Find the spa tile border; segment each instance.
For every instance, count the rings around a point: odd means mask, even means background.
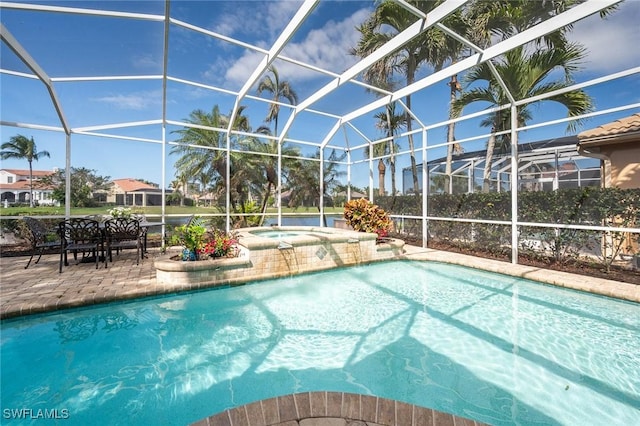
[[[374,396],[337,392],[305,392],[267,399],[227,410],[193,423],[192,426],[478,426],[486,424],[465,418],[410,404]]]

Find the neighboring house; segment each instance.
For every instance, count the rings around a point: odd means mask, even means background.
[[[622,189],[640,188],[640,112],[632,115],[578,134],[578,150],[581,155],[597,158],[601,160],[602,181],[604,187],[618,187]]]
[[[142,207],[149,206],[162,206],[162,191],[159,187],[137,180],[129,178],[113,179],[111,187],[107,193],[106,202],[115,204],[117,206],[138,206]],[[168,190],[165,192],[169,193],[172,192]]]
[[[594,157],[600,159],[603,179],[603,187],[617,187],[621,189],[627,189],[640,188],[640,112],[632,115],[578,134],[578,151],[583,155]],[[640,253],[637,235],[628,234],[626,245],[630,248],[627,254]]]
[[[30,193],[30,185],[29,170],[17,169],[0,169],[0,201],[10,203],[29,203]],[[58,205],[58,202],[52,199],[52,195],[54,188],[53,186],[44,186],[41,181],[44,177],[54,174],[56,170],[52,171],[32,170],[33,182],[33,193],[34,201],[40,205]]]

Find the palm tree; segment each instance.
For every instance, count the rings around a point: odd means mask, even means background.
[[[176,140],[180,144],[172,147],[170,154],[181,155],[174,165],[179,173],[188,176],[199,176],[206,173],[211,176],[213,182],[218,182],[226,176],[226,136],[225,132],[195,127],[186,127],[174,132],[181,136]],[[198,126],[203,126],[223,129],[227,127],[229,118],[221,113],[217,104],[210,113],[198,109],[191,112],[186,122]]]
[[[257,91],[258,95],[265,91],[272,95],[272,103],[270,104],[268,113],[265,119],[266,122],[274,122],[274,135],[278,136],[278,119],[280,107],[278,103],[283,98],[293,105],[297,105],[298,98],[296,93],[291,86],[290,82],[286,81],[280,81],[279,74],[275,66],[270,65],[268,69],[272,75],[265,75],[258,85]]]
[[[345,172],[338,170],[338,163],[344,160],[346,153],[339,155],[333,149],[328,158],[325,159],[324,164],[320,165],[318,161],[313,161],[307,160],[298,162],[298,165],[291,170],[288,181],[291,191],[291,197],[289,203],[290,207],[304,206],[306,202],[314,203],[319,200],[321,195],[320,184],[322,181],[322,196],[329,196],[340,183],[339,178],[345,174]],[[314,154],[308,158],[315,160],[320,159],[320,152],[319,150]],[[320,167],[324,167],[323,172],[323,179],[320,178]],[[322,216],[324,226],[327,226],[326,216]],[[317,204],[318,212],[321,205]]]
[[[227,183],[227,140],[226,131],[206,129],[199,127],[186,127],[175,132],[181,136],[177,140],[178,144],[171,149],[170,154],[181,155],[175,163],[177,174],[192,177],[208,175],[213,186],[217,186],[221,193],[228,184],[231,197],[231,203],[234,209],[243,204],[246,200],[251,180],[246,177],[251,172],[245,165],[244,155],[236,152],[231,153],[229,166],[230,170],[229,178]],[[199,110],[192,111],[186,121],[197,126],[204,126],[219,129],[227,129],[230,117],[219,112],[219,106],[215,105],[210,113]],[[232,130],[250,131],[248,120],[241,114],[245,107],[240,107],[239,112],[236,116]],[[231,141],[232,148],[237,146],[240,137],[232,134]]]
[[[406,43],[394,54],[382,60],[367,70],[365,76],[365,80],[375,82],[388,80],[388,70],[399,71],[405,76],[407,86],[415,82],[415,76],[418,69],[423,63],[430,63],[438,68],[442,65],[441,59],[446,57],[447,42],[444,34],[440,29],[433,27]],[[417,21],[418,17],[394,1],[390,0],[384,0],[377,5],[373,14],[357,29],[361,34],[360,41],[351,52],[360,57],[366,57],[401,32]],[[411,102],[411,96],[407,95],[405,101],[407,109],[406,113],[406,128],[409,133],[408,138],[414,191],[418,192],[419,184],[412,131]],[[408,1],[414,6],[427,13],[436,8],[443,1]]]
[[[394,138],[399,130],[405,126],[406,120],[406,115],[395,114],[395,102],[386,106],[384,112],[379,112],[374,116],[377,120],[376,127],[384,132],[385,137],[390,138],[385,142],[381,142],[373,145],[373,153],[371,156],[369,148],[365,148],[365,155],[368,159],[370,156],[377,157],[389,156],[385,161],[390,165],[391,171],[391,193],[394,197],[396,193],[396,185],[395,178],[396,174],[395,163],[395,153],[398,149],[398,145],[395,143]],[[379,195],[385,195],[385,183],[386,167],[384,158],[380,158],[378,163],[379,179]]]
[[[249,137],[244,139],[239,144],[248,151],[265,154],[266,155],[253,155],[247,159],[246,166],[260,174],[255,178],[261,182],[267,181],[264,191],[260,210],[262,214],[259,223],[259,227],[263,224],[268,201],[272,190],[278,186],[278,166],[277,162],[278,148],[278,141],[270,138],[265,142],[256,137]],[[282,174],[286,182],[289,170],[297,165],[297,161],[290,158],[300,156],[300,151],[296,148],[283,145],[281,150],[282,160]],[[270,136],[271,134],[270,129],[261,125],[256,132]]]
[[[29,164],[30,199],[30,207],[34,207],[33,194],[33,169],[32,164],[34,160],[37,161],[42,157],[46,157],[50,158],[50,153],[45,150],[38,152],[36,144],[32,136],[30,139],[23,135],[18,135],[11,137],[9,142],[6,142],[1,145],[0,157],[4,160],[9,159],[26,159]]]
[[[585,55],[585,49],[576,44],[567,44],[565,49],[540,49],[531,53],[521,46],[506,53],[503,58],[494,62],[495,68],[505,83],[506,88],[515,99],[524,99],[568,87],[573,84],[572,75]],[[486,62],[466,73],[464,80],[466,85],[475,87],[465,92],[454,103],[454,113],[459,116],[465,106],[475,102],[486,102],[493,106],[508,105],[509,99]],[[495,133],[511,129],[511,110],[501,110],[493,113],[480,123],[483,127],[491,127],[491,135],[488,141],[484,173],[483,191],[489,191],[492,158],[494,150],[507,151],[512,141],[509,134],[496,136]],[[518,108],[517,126],[525,125],[532,117],[532,107],[544,101],[555,101],[567,108],[568,116],[577,116],[592,110],[592,100],[583,90],[574,90],[539,101],[535,101]],[[564,73],[563,78],[553,80],[552,72],[561,69]],[[568,131],[574,130],[578,123],[572,120],[568,127]]]

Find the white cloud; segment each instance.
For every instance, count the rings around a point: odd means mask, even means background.
[[[640,40],[640,1],[633,0],[623,2],[618,10],[608,17],[603,19],[596,15],[588,18],[575,24],[573,30],[569,34],[569,38],[586,46],[588,50],[588,58],[583,62],[586,70],[600,74],[620,71],[640,65],[640,51],[638,47]]]
[[[139,92],[126,95],[122,94],[93,98],[92,100],[109,104],[119,109],[128,110],[144,110],[150,107],[156,107],[162,103],[161,91],[149,91],[147,92]]]
[[[150,54],[145,54],[137,56],[132,59],[133,66],[137,69],[146,70],[153,70],[157,71],[162,69],[162,64],[161,57],[158,58],[153,56]]]
[[[255,12],[248,18],[246,9],[236,7],[233,2],[226,4],[227,8],[217,15],[211,25],[211,29],[222,34],[243,39],[243,36],[274,39],[283,29],[301,5],[301,1],[282,1],[278,2],[270,1],[265,2],[252,2],[251,10]]]
[[[347,52],[356,44],[360,35],[355,28],[363,22],[370,13],[369,9],[361,9],[343,20],[339,21],[329,20],[323,27],[309,31],[305,38],[298,42],[288,44],[283,51],[283,55],[317,67],[339,73],[343,72],[358,60]],[[248,52],[228,67],[225,76],[227,81],[241,85],[251,74],[264,55],[254,52]],[[278,67],[279,73],[288,80],[298,82],[319,76],[316,72],[285,62],[279,62]]]

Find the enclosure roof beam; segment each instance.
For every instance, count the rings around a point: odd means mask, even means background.
[[[541,23],[488,48],[482,53],[477,53],[413,83],[402,88],[390,95],[378,99],[344,116],[344,121],[350,121],[369,113],[385,105],[412,94],[463,71],[501,55],[516,47],[526,44],[560,28],[564,27],[622,1],[620,0],[603,0],[582,3]]]
[[[417,36],[421,34],[437,22],[443,19],[469,0],[450,0],[439,6],[425,17],[420,19],[368,56],[361,60],[339,76],[311,95],[297,106],[298,111],[305,109],[326,95],[339,87],[355,78],[361,73],[374,64],[395,51]]]
[[[231,131],[240,103],[244,97],[273,62],[286,45],[316,6],[319,0],[305,0],[294,16],[274,43],[269,51],[260,62],[250,77],[246,81],[244,85],[238,94],[230,120],[228,131]]]
[[[65,117],[62,107],[50,78],[46,73],[34,59],[13,36],[5,26],[0,22],[0,37],[9,47],[42,82],[46,86],[55,109],[66,134],[70,135],[71,132],[70,127]]]

